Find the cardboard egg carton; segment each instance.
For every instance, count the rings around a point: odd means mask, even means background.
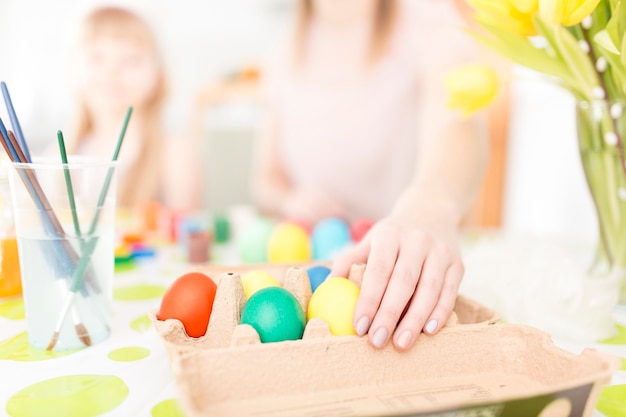
[[[317,318],[307,323],[302,340],[262,344],[254,328],[239,323],[245,300],[240,276],[252,267],[206,267],[200,270],[217,280],[218,288],[206,335],[199,338],[188,338],[181,322],[173,319],[161,321],[152,315],[153,322],[166,347],[183,406],[189,417],[211,416],[300,417],[404,416],[455,417],[590,417],[602,388],[618,365],[615,358],[591,350],[575,355],[555,347],[547,334],[531,327],[499,323],[497,313],[459,295],[453,314],[447,324],[434,336],[420,335],[412,348],[404,352],[397,351],[390,343],[383,349],[373,349],[365,336],[332,336],[326,323]],[[260,268],[273,274],[285,288],[294,294],[305,310],[311,295],[311,288],[304,267],[264,266]],[[365,266],[354,265],[348,278],[360,286]]]

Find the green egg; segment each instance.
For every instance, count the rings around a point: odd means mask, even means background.
[[[238,244],[239,254],[243,263],[252,264],[267,263],[267,247],[269,239],[273,231],[274,227],[273,223],[266,219],[258,219],[258,220],[246,227],[242,233]]]
[[[251,325],[258,333],[262,342],[265,343],[301,339],[303,334],[306,322],[306,316],[298,300],[288,291],[280,287],[268,287],[255,292],[247,301],[242,312],[241,323]]]

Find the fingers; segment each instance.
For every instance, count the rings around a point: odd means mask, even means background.
[[[459,287],[464,273],[464,267],[460,260],[456,260],[448,270],[447,270],[443,287],[438,301],[424,327],[424,332],[428,334],[434,334],[440,330],[447,321],[455,305]]]
[[[370,251],[370,246],[369,239],[364,239],[354,247],[336,258],[332,265],[330,276],[348,277],[352,265],[358,263],[365,263]]]
[[[463,273],[463,266],[454,248],[424,232],[417,230],[408,232],[398,228],[379,228],[366,237],[369,242],[369,252],[362,247],[358,258],[346,258],[340,266],[343,272],[347,272],[352,263],[361,261],[369,256],[361,288],[361,292],[354,314],[354,325],[358,335],[368,333],[369,343],[378,348],[382,348],[393,334],[393,343],[399,349],[409,349],[422,331],[428,334],[434,334],[444,325],[454,307],[459,286]]]
[[[423,265],[426,271],[429,265],[424,265],[426,251],[424,246],[417,244],[418,239],[405,239],[401,244],[397,260],[379,308],[372,323],[369,333],[369,340],[376,347],[381,348],[386,344],[388,339],[394,332],[403,312],[413,296]],[[414,331],[401,336],[403,341],[410,336],[408,343],[412,342]]]
[[[426,328],[432,332],[436,330],[440,322],[435,319],[429,319],[441,296],[447,271],[451,264],[451,257],[445,248],[438,244],[430,251],[428,256],[424,263],[423,269],[413,297],[403,318],[399,324],[394,334],[394,345],[400,349],[407,349],[412,345],[422,329]]]
[[[354,326],[357,334],[361,336],[368,332],[380,305],[396,262],[399,248],[399,231],[394,228],[378,228],[370,238],[370,250],[366,269],[362,281],[360,295],[355,308],[354,317]],[[381,328],[379,333],[370,336],[378,341],[382,340],[386,341],[390,333],[388,329]]]

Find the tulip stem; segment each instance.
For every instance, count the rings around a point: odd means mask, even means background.
[[[606,101],[608,116],[611,120],[613,131],[617,139],[616,147],[617,147],[621,165],[625,176],[626,176],[626,160],[624,154],[624,148],[620,132],[617,125],[616,119],[612,117],[610,113],[611,107],[611,99],[605,78],[607,75],[606,71],[598,72],[597,65],[597,57],[595,49],[589,34],[589,30],[579,25],[576,26],[581,30],[583,38],[589,45],[589,55],[595,68],[598,73],[600,85],[603,90],[604,94],[603,100]]]

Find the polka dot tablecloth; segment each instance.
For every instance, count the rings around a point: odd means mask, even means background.
[[[189,265],[160,257],[143,262],[133,269],[115,274],[114,315],[111,328],[111,336],[105,341],[86,349],[68,352],[51,353],[34,349],[28,346],[22,298],[0,300],[0,416],[21,417],[54,416],[61,415],[69,417],[127,416],[177,417],[185,415],[178,405],[177,393],[165,350],[147,315],[158,308],[161,297],[170,283],[188,269]],[[595,416],[626,417],[626,316],[624,322],[618,325],[618,334],[614,338],[588,346],[560,344],[565,348],[578,353],[586,346],[619,356],[622,360],[621,369],[615,373],[612,384],[604,389]]]
[[[53,416],[81,417],[112,416],[138,416],[171,417],[184,416],[177,403],[177,393],[165,350],[148,316],[150,312],[158,309],[162,295],[173,280],[188,269],[189,265],[169,259],[157,258],[144,260],[128,271],[116,273],[114,284],[113,319],[111,325],[111,336],[105,341],[88,348],[75,351],[52,353],[29,347],[22,298],[0,299],[0,416],[22,417]]]

